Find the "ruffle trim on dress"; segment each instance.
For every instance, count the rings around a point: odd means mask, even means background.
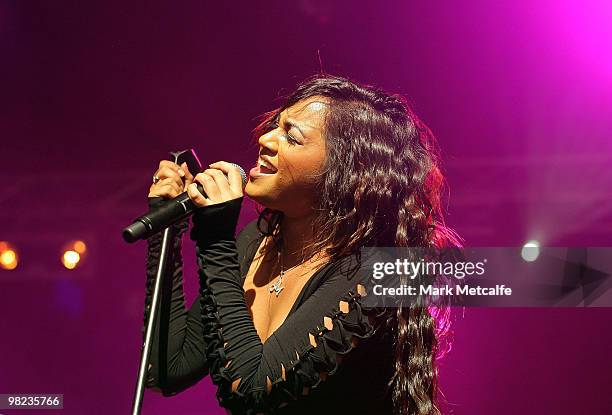
[[[144,339],[146,328],[146,324],[150,311],[152,300],[155,279],[161,251],[162,233],[160,232],[147,239],[147,254],[146,271],[147,277],[146,281],[145,302],[143,324],[141,331]],[[172,274],[174,279],[177,273],[182,273],[182,258],[180,254],[182,243],[181,237],[187,230],[189,226],[189,220],[185,219],[173,225],[175,233],[170,252],[172,259],[171,265],[173,270]],[[153,374],[152,366],[150,362],[147,370],[146,383],[146,387],[158,390],[161,390],[157,384]],[[155,206],[155,202],[150,202],[150,206]]]
[[[337,307],[325,316],[314,332],[306,332],[300,350],[295,352],[295,358],[285,363],[281,363],[281,376],[273,380],[268,378],[264,388],[258,387],[246,393],[240,392],[238,387],[236,391],[232,391],[232,383],[237,380],[231,376],[231,361],[227,360],[222,332],[219,322],[215,299],[204,280],[201,280],[201,306],[205,337],[208,348],[207,353],[210,364],[210,372],[213,383],[218,386],[217,397],[220,405],[229,409],[234,413],[248,415],[266,413],[271,413],[308,394],[326,380],[328,376],[333,376],[340,366],[342,359],[363,341],[369,339],[377,332],[377,328],[370,323],[369,317],[378,317],[379,309],[362,305],[361,300],[366,294],[364,285],[359,284],[339,300]],[[241,378],[240,383],[248,380]]]

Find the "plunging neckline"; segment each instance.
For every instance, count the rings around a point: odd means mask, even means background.
[[[269,339],[273,336],[275,332],[282,328],[293,313],[298,310],[299,306],[303,302],[303,298],[319,275],[329,268],[332,264],[332,262],[327,262],[310,276],[308,280],[301,289],[297,296],[288,313],[281,324],[273,331],[270,334],[262,344],[266,344]],[[257,230],[258,236],[255,240],[250,242],[254,245],[254,249],[249,245],[246,252],[244,266],[246,269],[245,273],[241,276],[241,283],[243,288],[252,263],[256,254],[259,250],[262,242],[265,237],[266,236]]]

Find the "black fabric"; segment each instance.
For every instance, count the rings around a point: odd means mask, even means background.
[[[192,307],[188,312],[185,307],[182,272],[183,265],[181,252],[182,246],[182,236],[188,228],[190,222],[186,219],[172,226],[173,235],[170,256],[162,285],[161,309],[156,323],[146,387],[160,391],[166,396],[171,396],[191,386],[208,374],[208,367],[203,344],[203,326],[199,307]],[[144,322],[148,317],[152,298],[153,286],[159,260],[162,237],[160,232],[147,240],[148,249],[146,269],[147,275]],[[152,209],[161,205],[164,201],[162,197],[149,198],[149,207]],[[143,325],[143,337],[145,328]]]
[[[182,287],[182,264],[180,260],[180,235],[173,242],[173,260],[167,273],[172,277],[170,307],[162,307],[161,320],[167,322],[167,332],[156,333],[147,387],[160,389],[166,395],[174,394],[190,386],[209,373],[218,390],[217,399],[235,415],[265,413],[294,414],[318,413],[391,414],[391,400],[386,385],[393,372],[393,348],[390,333],[373,327],[367,317],[375,312],[362,306],[356,285],[349,272],[355,260],[351,257],[325,265],[310,278],[281,326],[262,344],[252,321],[244,297],[243,283],[256,251],[263,237],[256,228],[256,221],[249,223],[235,239],[234,234],[242,200],[241,198],[197,210],[193,217],[194,227],[189,235],[195,240],[200,282],[200,295],[189,311],[185,311]],[[149,239],[148,282],[154,277],[160,235]],[[241,379],[237,389],[232,393],[232,382]],[[311,343],[309,333],[316,341],[316,348]]]

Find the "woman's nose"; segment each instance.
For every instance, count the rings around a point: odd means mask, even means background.
[[[276,154],[278,150],[278,134],[275,129],[267,133],[260,136],[258,140],[259,145],[264,148],[270,153]]]

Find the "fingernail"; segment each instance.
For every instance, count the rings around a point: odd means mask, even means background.
[[[181,169],[179,169],[178,172],[181,177],[184,177],[185,175],[184,171]]]

